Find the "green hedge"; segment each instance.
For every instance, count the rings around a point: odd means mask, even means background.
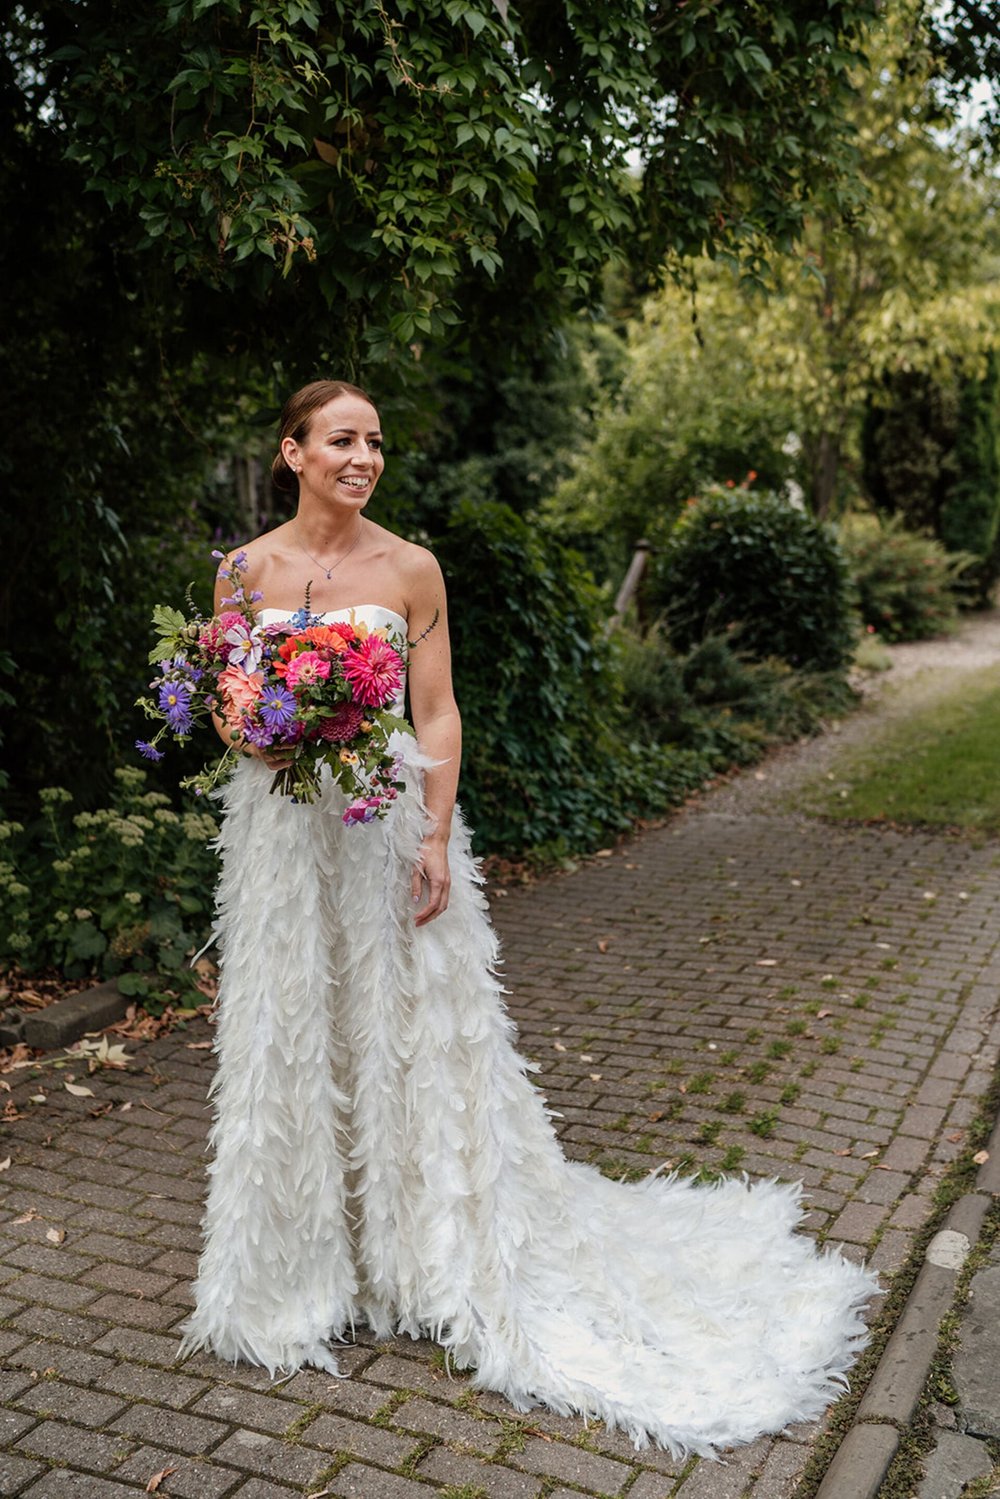
[[[837,672],[851,659],[854,641],[848,568],[832,530],[773,493],[712,486],[688,506],[663,542],[648,584],[648,600],[653,609],[662,612],[674,647],[684,652],[711,634],[726,633],[746,656],[760,660],[777,657],[798,668]]]

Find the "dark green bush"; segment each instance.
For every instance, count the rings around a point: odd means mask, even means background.
[[[956,371],[936,379],[916,372],[900,372],[889,377],[867,413],[862,434],[863,477],[868,495],[881,514],[897,517],[910,531],[929,531],[950,551],[972,553],[974,560],[964,572],[959,595],[961,603],[985,603],[1000,572],[1000,365],[995,354],[989,355],[981,379]]]
[[[957,618],[956,594],[963,571],[976,561],[969,554],[950,554],[934,538],[908,531],[898,519],[880,523],[873,518],[867,520],[857,519],[843,528],[842,541],[855,584],[860,613],[864,624],[891,642],[922,639],[948,632]]]
[[[767,746],[816,732],[827,718],[844,713],[855,698],[842,673],[797,671],[778,658],[757,662],[742,659],[723,636],[709,636],[684,656],[675,653],[663,631],[655,628],[643,636],[624,632],[621,639],[621,672],[625,702],[638,735],[688,748],[708,757],[713,770],[756,761]]]
[[[686,508],[661,547],[649,580],[648,599],[652,608],[663,613],[674,648],[685,652],[709,635],[725,633],[745,656],[758,660],[778,657],[797,668],[837,672],[851,657],[854,642],[848,570],[832,530],[774,494],[713,487]]]
[[[431,542],[449,582],[456,693],[463,716],[466,747],[460,795],[480,849],[503,853],[579,851],[591,848],[639,815],[665,810],[705,778],[706,766],[688,748],[653,746],[638,739],[623,708],[612,646],[605,637],[606,605],[578,557],[502,504],[465,499],[454,508],[447,528]]]
[[[31,826],[0,821],[0,966],[16,964],[29,972],[56,966],[67,978],[117,976],[122,989],[155,1010],[177,993],[197,994],[188,960],[211,930],[217,857],[209,842],[218,827],[212,809],[201,803],[179,814],[162,792],[148,790],[145,772],[137,768],[122,768],[115,772],[115,790],[109,807],[72,814],[70,794],[61,788],[45,788],[40,795],[41,813]]]
[[[986,603],[1000,570],[1000,556],[997,543],[1000,532],[1000,365],[995,354],[991,354],[983,380],[968,379],[961,387],[954,455],[955,478],[941,509],[937,532],[944,546],[951,551],[974,554],[961,580],[961,591],[972,603]]]

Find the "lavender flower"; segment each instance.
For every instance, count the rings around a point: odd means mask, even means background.
[[[146,758],[152,761],[161,761],[164,757],[163,752],[157,749],[152,743],[139,739],[135,741],[135,748]]]
[[[259,710],[261,718],[269,730],[277,731],[285,728],[294,718],[296,703],[295,696],[282,686],[277,684],[266,689],[259,703]]]
[[[160,686],[158,698],[159,706],[164,713],[168,727],[176,734],[183,735],[190,729],[192,722],[190,695],[191,688],[184,682],[168,682]]]
[[[269,748],[273,742],[273,731],[270,727],[256,722],[245,715],[242,721],[242,733],[247,742],[259,748]]]

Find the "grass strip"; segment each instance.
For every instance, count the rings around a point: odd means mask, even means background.
[[[1000,832],[1000,671],[995,668],[979,676],[963,675],[951,688],[899,719],[878,728],[863,749],[844,751],[826,783],[814,784],[803,795],[803,809],[835,819],[955,828],[991,833]]]

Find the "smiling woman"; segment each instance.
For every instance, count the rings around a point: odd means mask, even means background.
[[[317,623],[308,669],[321,671],[325,638],[352,628],[356,702],[402,668],[386,641],[402,625],[408,640],[409,703],[416,734],[393,732],[393,796],[386,817],[356,828],[331,776],[310,804],[273,794],[267,751],[251,747],[226,790],[218,921],[222,952],[213,1162],[202,1256],[184,1346],[289,1371],[308,1363],[336,1372],[335,1343],[365,1322],[378,1334],[430,1335],[520,1410],[540,1401],[624,1427],[639,1445],[653,1438],[672,1450],[707,1452],[821,1413],[865,1335],[860,1309],[875,1287],[868,1273],[792,1232],[801,1211],[797,1186],[730,1180],[709,1189],[661,1178],[623,1185],[563,1156],[544,1103],[516,1050],[496,971],[497,947],[463,821],[454,804],[460,746],[440,572],[433,558],[362,515],[384,466],[375,408],[356,388],[320,383],[292,398],[282,427],[281,462],[299,485],[296,517],[248,545],[243,577],[263,602],[262,623],[295,613],[309,584]],[[486,630],[479,648],[492,651],[496,631]]]

